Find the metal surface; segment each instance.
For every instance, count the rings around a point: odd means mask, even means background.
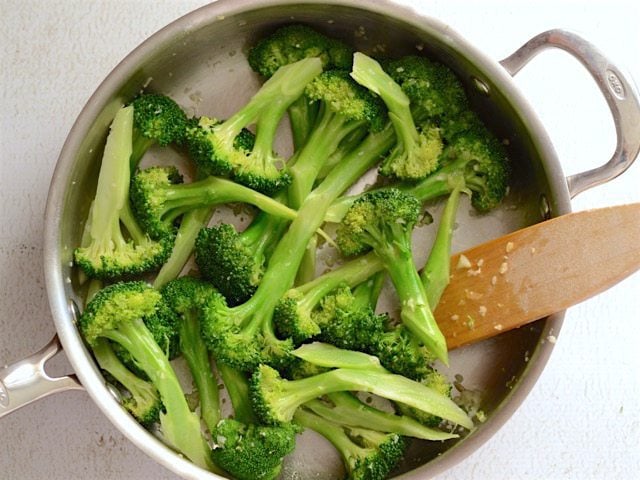
[[[74,390],[83,388],[74,375],[52,378],[45,371],[45,363],[63,349],[57,336],[42,349],[29,357],[0,369],[0,418],[28,404],[52,394],[70,390]]]
[[[538,54],[547,48],[556,48],[564,50],[580,61],[592,76],[603,95],[610,109],[616,130],[617,140],[615,152],[607,163],[597,168],[569,176],[567,182],[571,197],[593,187],[613,179],[629,168],[636,158],[640,149],[640,105],[635,87],[632,82],[593,45],[574,33],[563,30],[556,29],[539,34],[527,42],[514,53],[499,63],[512,75],[516,74]]]
[[[417,48],[447,64],[460,76],[481,115],[507,142],[517,170],[514,187],[504,207],[488,218],[462,214],[459,237],[465,239],[456,247],[463,248],[540,220],[539,200],[546,197],[552,217],[570,211],[569,194],[563,173],[544,129],[505,71],[440,22],[415,15],[411,10],[383,2],[365,7],[358,1],[299,2],[281,1],[224,1],[202,8],[173,23],[142,44],[117,67],[94,94],[78,118],[63,148],[52,182],[46,216],[45,274],[51,307],[64,350],[86,389],[108,418],[139,447],[169,469],[186,478],[216,477],[199,469],[172,452],[128,416],[113,397],[82,342],[66,304],[79,296],[78,282],[70,268],[71,252],[78,241],[89,200],[93,192],[102,144],[115,109],[143,87],[167,93],[195,114],[212,113],[223,117],[242,104],[259,83],[246,66],[242,52],[253,39],[283,23],[300,20],[339,37],[368,52],[383,44],[388,55],[415,53]],[[438,446],[414,443],[402,468],[408,478],[417,475],[434,476],[468,455],[493,434],[516,409],[535,382],[551,351],[552,344],[539,341],[551,331],[558,333],[562,314],[527,328],[469,348],[452,356],[450,374],[463,374],[466,380],[483,388],[480,404],[490,419],[461,443],[444,445],[446,453],[426,465],[417,467],[443,452]],[[608,167],[595,175],[587,171],[570,182],[572,195],[595,184],[617,175]],[[525,51],[507,58],[507,65],[525,64],[528,58]],[[619,136],[634,144],[626,122]],[[225,94],[227,86],[233,85],[237,94],[232,98]],[[296,458],[284,470],[292,477]],[[627,160],[633,160],[633,148],[625,148]],[[307,467],[326,468],[325,461]],[[246,84],[238,86],[238,78],[246,79]],[[621,79],[618,69],[608,67]],[[521,354],[531,352],[527,362]],[[160,161],[164,152],[155,152]]]

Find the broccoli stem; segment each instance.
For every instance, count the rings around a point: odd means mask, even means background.
[[[351,440],[344,430],[342,426],[324,418],[303,408],[299,408],[295,413],[294,420],[302,426],[318,433],[324,437],[337,449],[346,465],[350,464],[352,459],[366,456],[366,449],[359,446]]]
[[[358,127],[364,124],[364,121],[360,122],[351,120],[339,113],[334,112],[323,104],[320,108],[320,115],[305,145],[296,157],[296,163],[289,169],[292,176],[292,182],[289,188],[289,203],[293,209],[299,207],[311,190],[320,170],[328,158],[337,148],[343,138]]]
[[[164,206],[167,213],[164,218],[168,221],[172,221],[188,209],[232,202],[241,202],[251,204],[270,214],[290,220],[296,218],[296,212],[274,199],[258,192],[229,180],[212,176],[210,176],[202,180],[186,184],[181,184],[171,187],[164,187],[166,200]]]
[[[147,426],[157,420],[157,415],[161,406],[160,397],[155,387],[150,383],[140,378],[130,371],[121,361],[117,356],[111,347],[108,341],[100,338],[95,343],[92,347],[93,354],[101,369],[105,370],[130,392],[134,403],[133,407],[129,409],[143,425]]]
[[[311,309],[316,305],[328,294],[344,283],[352,288],[366,281],[384,268],[383,264],[375,253],[370,253],[345,263],[341,266],[331,271],[317,277],[311,281],[296,287],[296,289],[305,295],[302,301],[307,307]]]
[[[473,427],[471,420],[451,399],[420,383],[410,380],[403,376],[376,370],[341,368],[298,380],[274,380],[278,385],[266,400],[272,414],[266,414],[265,421],[289,422],[300,405],[326,394],[343,391],[359,391],[371,393],[396,402],[400,402],[427,413],[433,414],[469,429]],[[270,386],[257,384],[268,389]],[[258,378],[262,372],[258,371]]]
[[[294,284],[303,284],[314,279],[316,277],[317,263],[317,252],[318,240],[317,236],[312,236],[307,244],[306,249],[300,263]]]
[[[184,214],[177,232],[171,254],[166,263],[164,263],[153,282],[154,288],[159,289],[178,276],[186,264],[193,251],[198,232],[207,225],[215,209],[214,207],[203,207],[188,211]]]
[[[462,162],[457,160],[442,167],[438,170],[417,183],[413,184],[400,183],[390,185],[390,187],[397,188],[403,192],[414,196],[422,203],[450,194],[458,181],[452,181],[451,176],[455,176],[457,170],[463,166]],[[334,201],[328,210],[325,216],[325,222],[338,223],[344,218],[346,213],[353,204],[362,194],[355,195],[343,196]]]
[[[321,169],[329,157],[338,147],[343,138],[365,123],[364,121],[353,121],[339,113],[334,112],[323,103],[320,107],[318,119],[306,141],[305,145],[296,157],[296,161],[290,168],[290,173],[292,177],[292,181],[289,187],[289,205],[295,209],[299,208],[313,188],[316,179]],[[303,283],[314,278],[316,271],[316,250],[317,242],[316,238],[312,237],[303,256],[297,278],[297,283]]]
[[[377,61],[357,51],[354,55],[353,69],[351,76],[359,83],[380,96],[389,109],[389,116],[398,139],[397,146],[403,150],[410,150],[412,145],[418,142],[419,136],[410,108],[410,100],[399,85],[385,72]]]
[[[452,245],[452,239],[456,216],[462,191],[462,188],[454,188],[447,200],[440,222],[433,245],[426,263],[420,275],[430,307],[434,311],[440,299],[450,280],[450,260]]]
[[[108,245],[112,240],[117,246],[126,244],[119,227],[121,210],[128,204],[128,193],[130,177],[129,159],[131,155],[131,142],[133,123],[133,107],[129,106],[118,110],[111,125],[111,130],[105,145],[95,198],[91,210],[91,226],[90,237],[95,243]]]
[[[166,412],[160,414],[160,423],[163,436],[170,445],[182,453],[198,466],[215,471],[219,471],[210,459],[209,449],[201,433],[199,417],[190,410],[178,379],[165,354],[156,343],[152,335],[141,318],[129,321],[121,322],[117,330],[112,329],[104,332],[103,336],[120,344],[129,351],[137,364],[142,368],[159,392]]]
[[[375,426],[376,430],[383,432],[390,433],[433,441],[441,441],[458,437],[458,435],[427,427],[409,416],[392,414],[372,407],[362,402],[352,394],[348,392],[337,392],[326,395],[332,406],[318,399],[307,402],[304,406],[323,418],[339,424],[355,427],[368,428]]]
[[[318,106],[316,102],[311,103],[305,96],[301,96],[290,105],[288,111],[293,140],[294,150],[297,151],[303,147],[313,127],[318,111]]]
[[[197,389],[200,401],[201,415],[210,433],[213,434],[217,425],[221,418],[218,387],[212,370],[208,351],[202,339],[198,316],[195,311],[184,312],[179,323],[179,338],[180,350],[188,365]]]
[[[243,372],[223,363],[218,363],[217,367],[230,398],[234,411],[234,418],[240,422],[247,424],[254,424],[258,423],[250,402],[249,385],[248,380]]]
[[[134,128],[133,132],[132,151],[130,158],[130,170],[133,174],[137,168],[142,158],[146,152],[148,150],[156,143],[156,139],[152,138],[146,137],[141,134]]]
[[[393,143],[393,130],[388,127],[380,132],[369,135],[357,150],[348,155],[341,164],[336,167],[317,188],[310,193],[299,209],[297,217],[290,225],[288,230],[276,247],[271,257],[269,265],[255,294],[249,301],[261,306],[263,312],[269,312],[263,316],[269,316],[276,304],[282,296],[293,284],[297,270],[309,240],[323,222],[323,217],[332,200],[336,198],[367,171],[383,153],[387,151]]]
[[[439,359],[444,363],[448,365],[448,357],[446,341],[438,326],[432,313],[424,287],[414,264],[411,252],[410,238],[404,238],[406,244],[397,248],[389,248],[384,251],[380,247],[374,251],[380,255],[398,295],[401,307],[400,315],[402,323],[415,335],[418,341],[422,343]]]
[[[291,103],[300,97],[306,85],[310,81],[322,71],[321,61],[316,58],[309,58],[279,68],[262,86],[246,105],[237,112],[215,128],[228,143],[229,150],[233,148],[233,142],[242,129],[253,122],[257,122],[256,142],[253,151],[259,151],[271,155],[271,148],[278,123]]]

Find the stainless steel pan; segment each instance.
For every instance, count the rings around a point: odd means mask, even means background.
[[[452,67],[465,83],[476,107],[497,132],[507,140],[518,169],[514,189],[504,208],[492,216],[461,218],[460,249],[515,228],[570,211],[571,196],[614,177],[628,167],[638,153],[640,109],[632,84],[590,44],[569,32],[555,31],[541,34],[499,64],[486,57],[444,25],[392,4],[355,2],[220,1],[178,20],[149,39],[124,60],[100,86],[78,118],[61,153],[51,186],[46,218],[45,272],[49,298],[59,337],[39,353],[0,371],[0,414],[57,391],[81,387],[75,377],[49,378],[43,370],[44,363],[62,346],[84,388],[112,422],[139,447],[163,465],[186,478],[208,476],[173,453],[134,422],[120,407],[85,349],[74,325],[75,278],[69,267],[72,248],[77,244],[88,201],[94,188],[101,144],[116,106],[148,83],[155,90],[167,93],[198,113],[214,111],[222,117],[237,108],[258,83],[248,71],[242,53],[246,43],[277,25],[293,20],[306,22],[368,50],[383,48],[392,55],[424,50]],[[537,53],[547,47],[559,47],[575,55],[595,78],[614,116],[618,138],[615,154],[602,168],[565,178],[546,133],[532,110],[516,89],[511,77]],[[439,454],[438,445],[415,444],[402,468],[410,476],[433,476],[462,459],[493,435],[527,396],[550,355],[552,344],[542,340],[559,331],[563,314],[558,314],[535,325],[453,354],[451,372],[463,374],[465,381],[482,388],[481,404],[489,419],[476,432],[424,466],[418,466]],[[246,81],[232,99],[225,93],[230,84],[237,88],[239,78]]]

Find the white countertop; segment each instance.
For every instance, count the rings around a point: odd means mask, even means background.
[[[0,245],[0,365],[21,359],[42,347],[54,334],[43,282],[42,254],[43,216],[49,182],[59,152],[72,123],[90,95],[115,64],[150,34],[181,15],[207,2],[203,0],[128,0],[72,1],[0,0],[0,189],[2,193]],[[445,479],[597,479],[632,478],[640,468],[640,274],[636,273],[609,291],[569,310],[549,364],[529,397],[508,423],[483,447],[440,478]],[[109,423],[84,392],[68,392],[44,399],[0,420],[0,477],[15,479],[70,479],[176,478],[134,447]],[[440,0],[404,2],[447,23],[495,60],[503,59],[533,35],[557,26],[579,32],[640,81],[640,9],[634,1],[498,1],[468,2]],[[614,133],[603,99],[583,69],[567,55],[556,51],[543,54],[517,76],[517,81],[545,124],[568,175],[603,163],[613,151]],[[574,210],[640,201],[640,165],[636,164],[618,179],[578,196],[573,202]],[[69,370],[63,354],[51,366],[57,374]]]

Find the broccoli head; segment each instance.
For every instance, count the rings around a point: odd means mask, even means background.
[[[86,242],[74,251],[74,262],[91,278],[107,279],[138,274],[157,269],[170,254],[173,239],[166,237],[153,240],[141,229],[132,213],[129,201],[130,168],[129,161],[132,150],[133,107],[123,107],[117,113],[112,123],[103,155],[96,192],[85,228]]]
[[[168,96],[160,94],[141,94],[130,103],[134,110],[133,117],[133,151],[130,159],[131,169],[135,170],[145,152],[154,144],[164,147],[170,144],[182,145],[187,125],[186,115],[179,105]]]
[[[239,480],[270,480],[276,478],[281,470],[283,457],[290,453],[295,447],[295,436],[298,430],[294,424],[283,426],[268,426],[252,424],[246,424],[233,419],[223,419],[218,425],[215,432],[212,456],[215,463]]]

